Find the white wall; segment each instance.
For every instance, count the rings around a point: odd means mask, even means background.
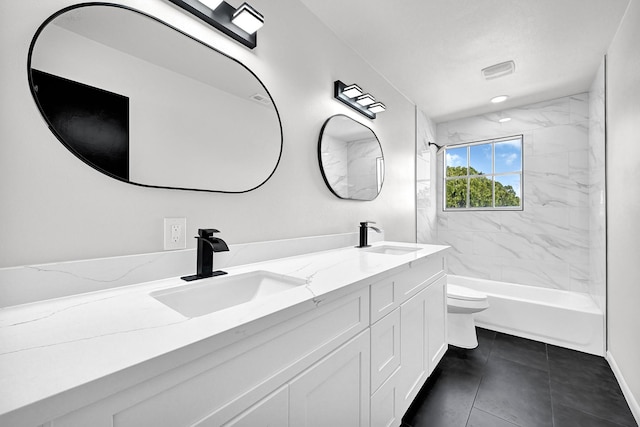
[[[438,243],[453,246],[448,255],[448,271],[453,274],[520,284],[584,292],[588,292],[589,276],[589,232],[588,93],[578,95],[443,123],[437,124],[437,143],[447,145],[477,141],[520,134],[524,135],[523,211],[476,211],[462,212],[442,211],[442,180],[443,154],[438,154],[437,229]],[[497,121],[504,116],[512,117],[511,121],[503,123]]]
[[[296,0],[255,0],[251,3],[266,16],[266,23],[258,35],[258,47],[252,51],[227,38],[166,1],[125,0],[121,3],[149,13],[239,59],[259,76],[271,93],[282,119],[284,146],[281,163],[271,180],[255,191],[246,194],[232,195],[152,189],[129,185],[104,176],[76,159],[48,130],[35,105],[28,88],[26,66],[28,47],[34,32],[49,15],[75,2],[68,0],[0,2],[0,50],[3,56],[0,66],[0,191],[2,195],[0,267],[162,251],[163,217],[187,217],[189,236],[199,227],[214,227],[222,230],[222,236],[229,244],[355,231],[358,222],[365,219],[375,220],[384,229],[388,240],[415,241],[415,133],[413,105],[340,41]],[[385,154],[386,176],[382,194],[372,202],[343,201],[333,196],[325,184],[318,166],[317,145],[321,126],[328,117],[339,113],[348,115],[372,128],[380,140]],[[372,123],[333,99],[333,82],[338,79],[361,84],[385,102],[388,110]],[[196,243],[188,239],[190,248]]]
[[[608,52],[607,59],[607,234],[608,258],[607,264],[608,308],[608,350],[614,358],[630,391],[635,397],[635,418],[640,421],[640,366],[638,362],[640,353],[640,334],[637,329],[640,324],[640,261],[640,191],[637,186],[640,181],[640,51],[637,44],[640,39],[640,1],[632,0],[618,32]]]

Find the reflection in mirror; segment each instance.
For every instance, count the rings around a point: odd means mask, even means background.
[[[337,115],[328,119],[322,127],[318,150],[320,166],[325,182],[333,193],[339,198],[366,201],[375,199],[381,190],[384,177],[384,159],[381,146],[376,136],[372,130],[358,122],[344,115]]]
[[[55,14],[41,26],[32,42],[29,59],[29,76],[35,100],[52,132],[76,156],[101,172],[127,182],[148,186],[224,192],[245,192],[261,186],[273,173],[279,162],[282,145],[282,131],[279,115],[265,87],[250,70],[237,61],[203,44],[154,18],[121,6],[91,4],[70,7]]]

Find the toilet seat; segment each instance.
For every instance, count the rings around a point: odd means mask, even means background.
[[[477,291],[467,288],[461,286],[448,284],[447,287],[447,311],[450,313],[473,313],[481,311],[489,307],[487,295]]]
[[[447,284],[447,297],[449,298],[468,301],[479,301],[486,300],[487,298],[486,294],[464,287],[456,285]]]

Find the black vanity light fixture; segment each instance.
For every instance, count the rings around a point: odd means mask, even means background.
[[[376,101],[372,94],[366,93],[356,84],[347,85],[338,80],[334,82],[334,97],[341,102],[369,118],[374,120],[376,117],[376,113],[380,113],[386,110],[385,104]]]
[[[186,10],[230,37],[251,49],[255,48],[257,44],[256,32],[264,23],[264,16],[248,4],[244,3],[236,9],[225,1],[217,0],[168,0]]]

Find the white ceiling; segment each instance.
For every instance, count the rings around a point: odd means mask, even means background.
[[[436,122],[440,122],[583,92],[589,89],[601,60],[613,38],[630,0],[360,0],[300,0],[321,20],[401,92]],[[515,60],[516,70],[512,75],[488,81],[482,77],[480,69],[508,60]],[[489,98],[505,93],[511,97],[503,104],[489,104]]]

